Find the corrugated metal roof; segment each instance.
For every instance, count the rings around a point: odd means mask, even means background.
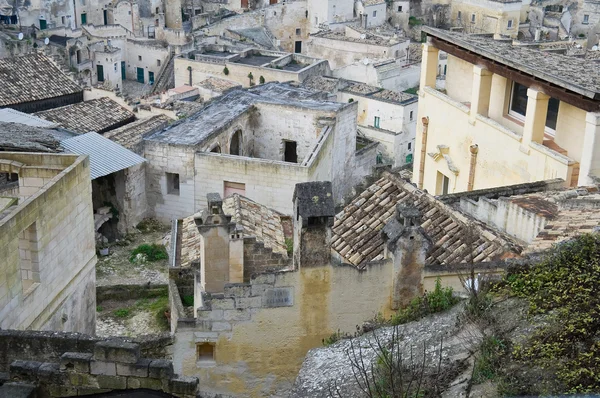
[[[144,158],[114,142],[94,132],[87,133],[61,141],[61,146],[68,152],[81,155],[89,155],[90,163],[90,172],[92,180],[136,165],[146,161]]]
[[[0,111],[0,122],[18,123],[30,126],[43,127],[51,128],[59,126],[58,125],[50,121],[45,120],[41,118],[28,114],[9,108],[2,108]]]

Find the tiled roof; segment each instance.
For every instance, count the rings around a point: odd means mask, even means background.
[[[12,123],[0,122],[0,151],[35,152],[60,152],[59,141],[55,136],[54,131],[42,127],[30,126],[18,123]]]
[[[42,118],[53,122],[67,129],[81,134],[89,132],[93,132],[102,133],[121,126],[135,120],[135,115],[130,111],[107,97],[103,97],[88,101],[36,113],[35,115]]]
[[[600,92],[600,69],[595,61],[583,58],[571,57],[550,52],[541,51],[524,46],[513,46],[511,42],[499,41],[480,35],[472,35],[423,26],[422,30],[428,34],[457,45],[471,52],[482,56],[515,69],[520,72],[525,73],[567,89],[574,91],[587,97],[597,99]]]
[[[323,91],[327,92],[332,93],[336,90],[339,80],[335,78],[320,76],[310,76],[304,80],[301,85],[302,87],[307,89]]]
[[[224,199],[223,204],[224,213],[232,216],[232,221],[243,228],[243,236],[255,236],[258,241],[264,243],[265,247],[269,248],[274,252],[287,256],[287,252],[284,231],[282,223],[282,215],[278,212],[238,194],[234,194]]]
[[[359,95],[378,100],[387,101],[402,104],[406,104],[418,101],[418,96],[407,93],[394,91],[357,82],[345,87],[342,91]]]
[[[212,91],[223,92],[236,87],[241,87],[241,84],[236,82],[220,78],[214,77],[210,77],[197,84],[197,86],[207,89]]]
[[[118,143],[128,149],[133,149],[141,143],[144,136],[160,130],[168,125],[171,119],[162,114],[153,116],[133,122],[121,127],[105,133],[104,137],[108,138],[113,141]]]
[[[473,219],[449,207],[405,181],[390,173],[385,173],[383,177],[368,188],[356,198],[337,215],[333,229],[332,248],[349,263],[362,268],[369,262],[383,259],[384,245],[381,235],[381,229],[394,216],[397,203],[406,203],[416,206],[422,215],[421,226],[433,243],[426,260],[426,265],[449,265],[468,262],[472,258],[474,262],[485,262],[519,255],[520,248],[505,236],[489,229]]]
[[[20,56],[0,59],[0,99],[0,107],[47,99],[82,92],[82,88],[61,71],[52,61],[40,54],[36,53]]]
[[[179,266],[183,267],[187,267],[191,266],[191,262],[200,258],[201,252],[201,236],[195,223],[194,219],[201,214],[198,213],[182,219],[180,245],[181,249]]]
[[[364,6],[368,6],[380,4],[385,3],[385,0],[362,0]]]

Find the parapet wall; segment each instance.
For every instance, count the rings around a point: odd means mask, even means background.
[[[124,339],[98,339],[90,336],[72,333],[4,330],[0,332],[0,371],[8,372],[10,382],[3,385],[24,383],[37,385],[42,396],[59,397],[91,394],[130,389],[147,389],[166,392],[178,397],[188,398],[195,397],[199,379],[193,377],[180,377],[174,373],[172,362],[164,359],[153,359],[142,357],[142,344],[165,342],[164,338],[148,340],[141,343],[131,342]]]

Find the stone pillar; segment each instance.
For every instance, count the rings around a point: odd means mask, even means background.
[[[439,54],[439,50],[428,42],[429,43],[423,44],[422,61],[420,83],[420,90],[427,86],[436,88],[435,87],[437,75],[437,70]]]
[[[167,28],[174,29],[182,29],[182,4],[181,0],[166,0],[164,4],[165,4],[165,23]]]
[[[600,113],[588,112],[586,116],[586,124],[580,164],[580,171],[578,183],[579,186],[584,186],[593,184],[593,181],[590,176],[600,177]]]
[[[522,144],[526,149],[532,141],[540,144],[543,142],[548,105],[550,97],[542,92],[529,88],[527,92],[528,99],[525,122],[523,132],[523,139]]]
[[[469,122],[474,125],[477,114],[480,114],[484,116],[488,116],[488,113],[490,101],[492,78],[493,74],[488,70],[474,64],[473,69],[473,78],[472,91],[471,108],[469,116]]]
[[[493,74],[492,77],[489,102],[488,113],[488,117],[498,122],[501,121],[504,116],[505,105],[506,101],[506,97],[508,80],[504,77],[497,74]]]

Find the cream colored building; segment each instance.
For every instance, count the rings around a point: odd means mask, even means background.
[[[18,184],[4,185],[0,188],[0,273],[0,329],[25,329],[65,331],[95,334],[95,268],[96,260],[89,162],[88,158],[83,156],[46,153],[0,152],[0,174],[8,173],[18,175]]]
[[[521,18],[522,0],[453,0],[451,4],[450,13],[450,26],[462,28],[464,32],[477,34],[486,33],[490,33],[508,36],[516,38]]]
[[[541,52],[480,36],[474,36],[424,27],[428,39],[423,48],[423,56],[414,170],[414,181],[433,194],[442,194],[557,178],[564,179],[567,186],[590,185],[600,172],[600,143],[597,138],[600,133],[600,74],[597,64],[589,60]],[[439,50],[448,53],[445,91],[435,90]]]

